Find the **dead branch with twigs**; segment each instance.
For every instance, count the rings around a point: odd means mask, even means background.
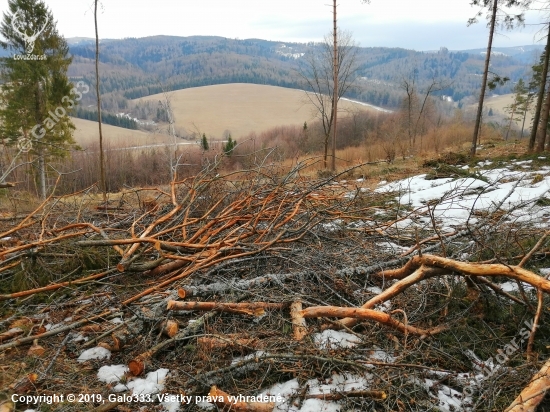
[[[395,194],[363,190],[343,182],[341,177],[317,180],[300,178],[301,163],[286,176],[278,176],[261,167],[219,176],[216,161],[197,175],[172,182],[169,188],[147,188],[124,191],[116,208],[97,208],[86,191],[76,196],[49,197],[24,219],[12,219],[2,230],[0,248],[0,358],[4,364],[25,365],[0,375],[0,381],[13,392],[36,393],[43,390],[81,392],[83,388],[107,396],[118,383],[129,394],[133,383],[163,369],[170,369],[164,392],[203,396],[217,393],[217,407],[239,410],[274,410],[270,402],[230,401],[236,395],[252,396],[286,388],[285,398],[275,406],[281,408],[329,402],[354,410],[422,410],[437,408],[439,390],[459,402],[464,411],[479,407],[501,409],[512,402],[519,384],[525,388],[521,402],[546,388],[534,370],[545,356],[549,281],[537,273],[550,254],[547,230],[514,220],[514,208],[503,210],[504,200],[482,213],[472,208],[467,223],[446,232],[441,229],[440,210],[464,194],[446,194],[437,202],[416,208],[395,201]],[[127,373],[108,383],[98,381],[98,368],[110,365],[126,366]],[[90,401],[88,410],[123,410],[123,403],[110,401],[102,405]],[[110,359],[79,359],[86,350],[109,354]],[[513,388],[504,396],[496,387]],[[200,410],[198,405],[190,404],[183,410]],[[38,380],[32,375],[47,370]],[[481,379],[474,371],[487,371]],[[493,367],[505,355],[507,360]]]

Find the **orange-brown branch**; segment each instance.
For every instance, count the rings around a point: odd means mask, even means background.
[[[423,329],[404,324],[396,320],[386,313],[370,309],[342,307],[328,306],[311,307],[301,311],[301,315],[305,318],[332,317],[341,318],[350,318],[375,321],[383,325],[399,331],[403,333],[409,333],[422,336],[433,335],[448,329],[445,325],[429,329]]]

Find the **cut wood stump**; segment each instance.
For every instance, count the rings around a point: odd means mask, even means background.
[[[292,321],[293,329],[293,336],[296,341],[301,341],[307,334],[307,327],[306,322],[304,318],[301,313],[302,309],[302,301],[297,301],[292,303],[290,309],[290,313]]]

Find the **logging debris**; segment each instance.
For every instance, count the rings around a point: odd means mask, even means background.
[[[1,227],[0,257],[0,360],[11,368],[1,369],[0,382],[7,393],[97,393],[109,400],[109,395],[150,393],[156,402],[138,404],[144,410],[200,410],[212,404],[228,410],[313,410],[345,408],[359,410],[477,410],[516,408],[521,399],[546,391],[547,355],[549,280],[545,278],[549,246],[545,228],[532,221],[518,219],[518,210],[540,215],[531,200],[508,206],[520,184],[506,182],[509,195],[480,210],[471,209],[450,229],[443,212],[455,211],[457,203],[472,196],[480,198],[499,184],[497,180],[478,182],[456,180],[451,192],[444,192],[451,179],[431,180],[441,193],[435,203],[423,204],[415,197],[408,203],[396,183],[373,190],[358,182],[331,184],[340,178],[317,180],[275,176],[261,168],[224,177],[207,168],[200,175],[173,182],[167,190],[149,189],[154,206],[142,200],[142,190],[124,192],[124,206],[94,205],[89,195],[50,197],[30,213]],[[128,410],[117,397],[103,404],[90,399],[85,410]],[[529,345],[532,364],[523,357]],[[190,397],[189,404],[169,395]],[[280,399],[256,402],[263,395]],[[217,401],[202,402],[209,395]]]

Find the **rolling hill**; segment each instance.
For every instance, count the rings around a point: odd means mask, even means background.
[[[175,118],[175,128],[185,129],[187,133],[205,133],[208,137],[221,138],[227,129],[235,139],[248,134],[253,131],[258,133],[270,128],[283,125],[302,125],[306,122],[311,123],[317,114],[314,107],[308,99],[304,91],[274,86],[247,84],[221,84],[223,85],[208,86],[178,90],[169,93],[172,110]],[[360,110],[379,111],[363,104],[350,101],[342,100],[339,107],[341,113]],[[165,97],[161,94],[139,98],[135,102],[144,102],[148,101],[156,103]]]
[[[311,123],[316,116],[315,108],[308,99],[304,91],[273,86],[246,84],[225,84],[220,85],[192,88],[169,92],[170,103],[174,114],[176,130],[184,130],[186,135],[200,134],[205,133],[209,138],[222,139],[227,131],[235,138],[241,138],[253,131],[258,133],[277,126],[292,125],[302,126],[304,122]],[[150,147],[155,145],[172,144],[172,139],[168,136],[166,127],[160,124],[156,132],[133,130],[103,124],[102,128],[106,146],[111,148],[128,147]],[[82,148],[92,148],[98,144],[98,126],[97,122],[76,118],[72,118],[76,127],[74,138]],[[340,117],[354,111],[369,111],[380,114],[384,110],[358,102],[342,100],[339,106]],[[161,94],[136,99],[133,103],[146,102],[156,103],[165,97]],[[190,143],[182,139],[178,139],[179,144]]]

